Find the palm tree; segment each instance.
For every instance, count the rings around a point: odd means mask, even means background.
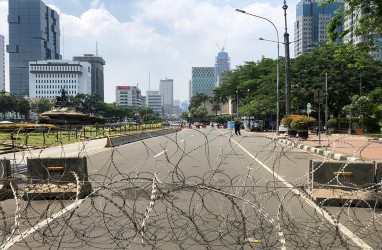
[[[205,106],[205,102],[210,99],[209,98],[205,93],[198,93],[192,97],[190,101],[190,109],[193,108],[199,108],[202,104],[204,108]]]

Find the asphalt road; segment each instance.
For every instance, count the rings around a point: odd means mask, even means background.
[[[321,157],[288,147],[258,133],[249,134],[243,131],[241,136],[234,136],[227,130],[200,129],[196,130],[184,130],[178,133],[129,144],[112,149],[104,149],[105,140],[54,148],[12,156],[17,164],[16,169],[21,177],[25,172],[23,166],[26,157],[87,155],[88,159],[88,170],[94,193],[85,199],[76,201],[63,201],[51,200],[29,201],[10,199],[1,202],[2,249],[191,249],[380,249],[380,211],[372,208],[344,207],[321,207],[312,202],[302,189],[307,184],[309,159],[322,159]]]

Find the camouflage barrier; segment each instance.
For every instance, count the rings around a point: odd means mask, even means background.
[[[23,197],[25,200],[38,199],[69,199],[84,198],[92,192],[92,188],[90,182],[88,181],[87,158],[85,157],[78,158],[74,157],[63,157],[59,158],[45,158],[27,159],[27,168],[30,184],[27,183]]]
[[[369,207],[379,206],[381,197],[377,193],[375,189],[376,185],[375,180],[376,167],[375,162],[369,161],[357,161],[353,162],[339,161],[317,161],[311,160],[309,167],[309,186],[307,190],[311,195],[314,200],[322,205],[329,205],[333,206],[344,205],[351,205]]]

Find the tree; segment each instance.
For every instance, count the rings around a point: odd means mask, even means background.
[[[342,107],[350,103],[349,97],[361,93],[368,93],[380,85],[380,80],[382,76],[382,63],[373,59],[368,53],[365,47],[351,44],[330,44],[326,45],[322,45],[308,53],[302,55],[291,60],[292,71],[292,85],[297,87],[292,89],[292,109],[299,110],[300,106],[304,106],[308,103],[312,103],[313,99],[313,94],[316,89],[325,89],[325,79],[327,73],[328,79],[328,101],[329,111],[336,117],[341,113]]]
[[[20,113],[23,117],[24,115],[25,119],[28,119],[29,117],[29,113],[31,109],[31,107],[29,101],[22,97],[19,97],[17,100],[17,108],[16,112]]]
[[[8,93],[3,89],[4,90],[0,91],[0,111],[2,114],[3,120],[5,117],[5,113],[9,112],[10,110],[9,111],[10,98],[9,93]]]
[[[139,109],[139,113],[142,118],[143,121],[151,120],[154,119],[153,112],[153,110],[151,108],[147,107],[142,107]]]
[[[375,120],[375,124],[378,124],[379,127],[375,127],[375,131],[377,132],[379,128],[379,132],[382,133],[382,87],[379,87],[375,89],[368,94],[368,98],[370,103],[370,106],[371,118]]]
[[[193,119],[197,121],[205,121],[207,117],[208,112],[206,108],[204,107],[199,107],[195,108],[191,108],[190,112]]]
[[[205,102],[210,98],[204,93],[197,93],[197,94],[191,97],[189,109],[193,108],[197,108],[202,105],[205,107]]]
[[[53,106],[49,99],[45,98],[40,98],[34,105],[35,110],[36,108],[36,113],[40,114],[47,111],[51,110]]]
[[[331,41],[335,41],[338,37],[339,38],[344,36],[351,31],[348,29],[343,30],[341,33],[338,33],[339,27],[343,25],[343,20],[347,17],[359,17],[358,23],[356,26],[356,30],[355,35],[364,35],[369,36],[373,33],[382,34],[382,1],[378,0],[344,0],[344,3],[349,7],[343,10],[338,11],[336,17],[332,19],[328,29],[330,36]],[[333,3],[336,0],[325,0],[323,4]]]

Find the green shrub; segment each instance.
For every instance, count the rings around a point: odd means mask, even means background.
[[[290,124],[290,127],[295,130],[306,130],[315,125],[317,122],[315,118],[306,116],[296,115],[293,119]]]
[[[327,127],[328,129],[332,128],[337,129],[338,127],[338,119],[336,118],[330,118],[327,122]]]

